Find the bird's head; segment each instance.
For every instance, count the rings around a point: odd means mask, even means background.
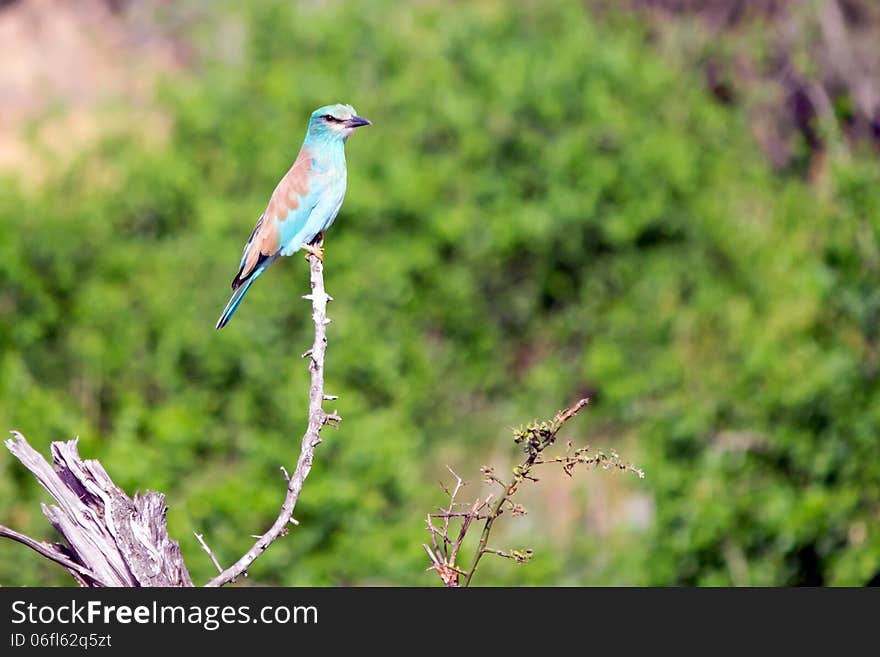
[[[336,138],[346,140],[356,128],[370,124],[370,121],[357,115],[352,106],[343,104],[335,104],[321,107],[314,111],[311,116],[309,126],[309,135],[318,138]]]

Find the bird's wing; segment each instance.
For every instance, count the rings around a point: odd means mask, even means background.
[[[286,244],[301,231],[320,195],[313,171],[314,163],[312,155],[307,149],[303,148],[292,166],[276,187],[264,212],[261,216],[244,248],[239,271],[232,283],[233,290],[242,284],[264,261],[277,255]]]

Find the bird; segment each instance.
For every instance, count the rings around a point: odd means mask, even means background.
[[[232,280],[232,294],[216,325],[218,331],[229,322],[253,283],[281,256],[289,256],[303,249],[306,260],[313,255],[323,262],[324,252],[323,243],[324,233],[333,223],[343,203],[347,184],[347,173],[344,148],[347,140],[357,128],[372,124],[369,120],[358,115],[351,105],[339,103],[320,107],[311,114],[306,135],[298,155],[291,167],[277,185],[264,211],[258,220],[243,250],[238,272]]]

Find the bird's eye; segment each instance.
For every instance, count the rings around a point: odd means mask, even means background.
[[[335,117],[331,115],[327,114],[322,117],[322,118],[329,122],[336,122],[340,120]]]

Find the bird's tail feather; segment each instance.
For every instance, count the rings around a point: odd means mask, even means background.
[[[239,286],[233,293],[227,304],[216,325],[217,330],[221,329],[229,322],[239,306],[252,283],[259,277],[259,273],[255,272],[255,274],[250,277]]]

